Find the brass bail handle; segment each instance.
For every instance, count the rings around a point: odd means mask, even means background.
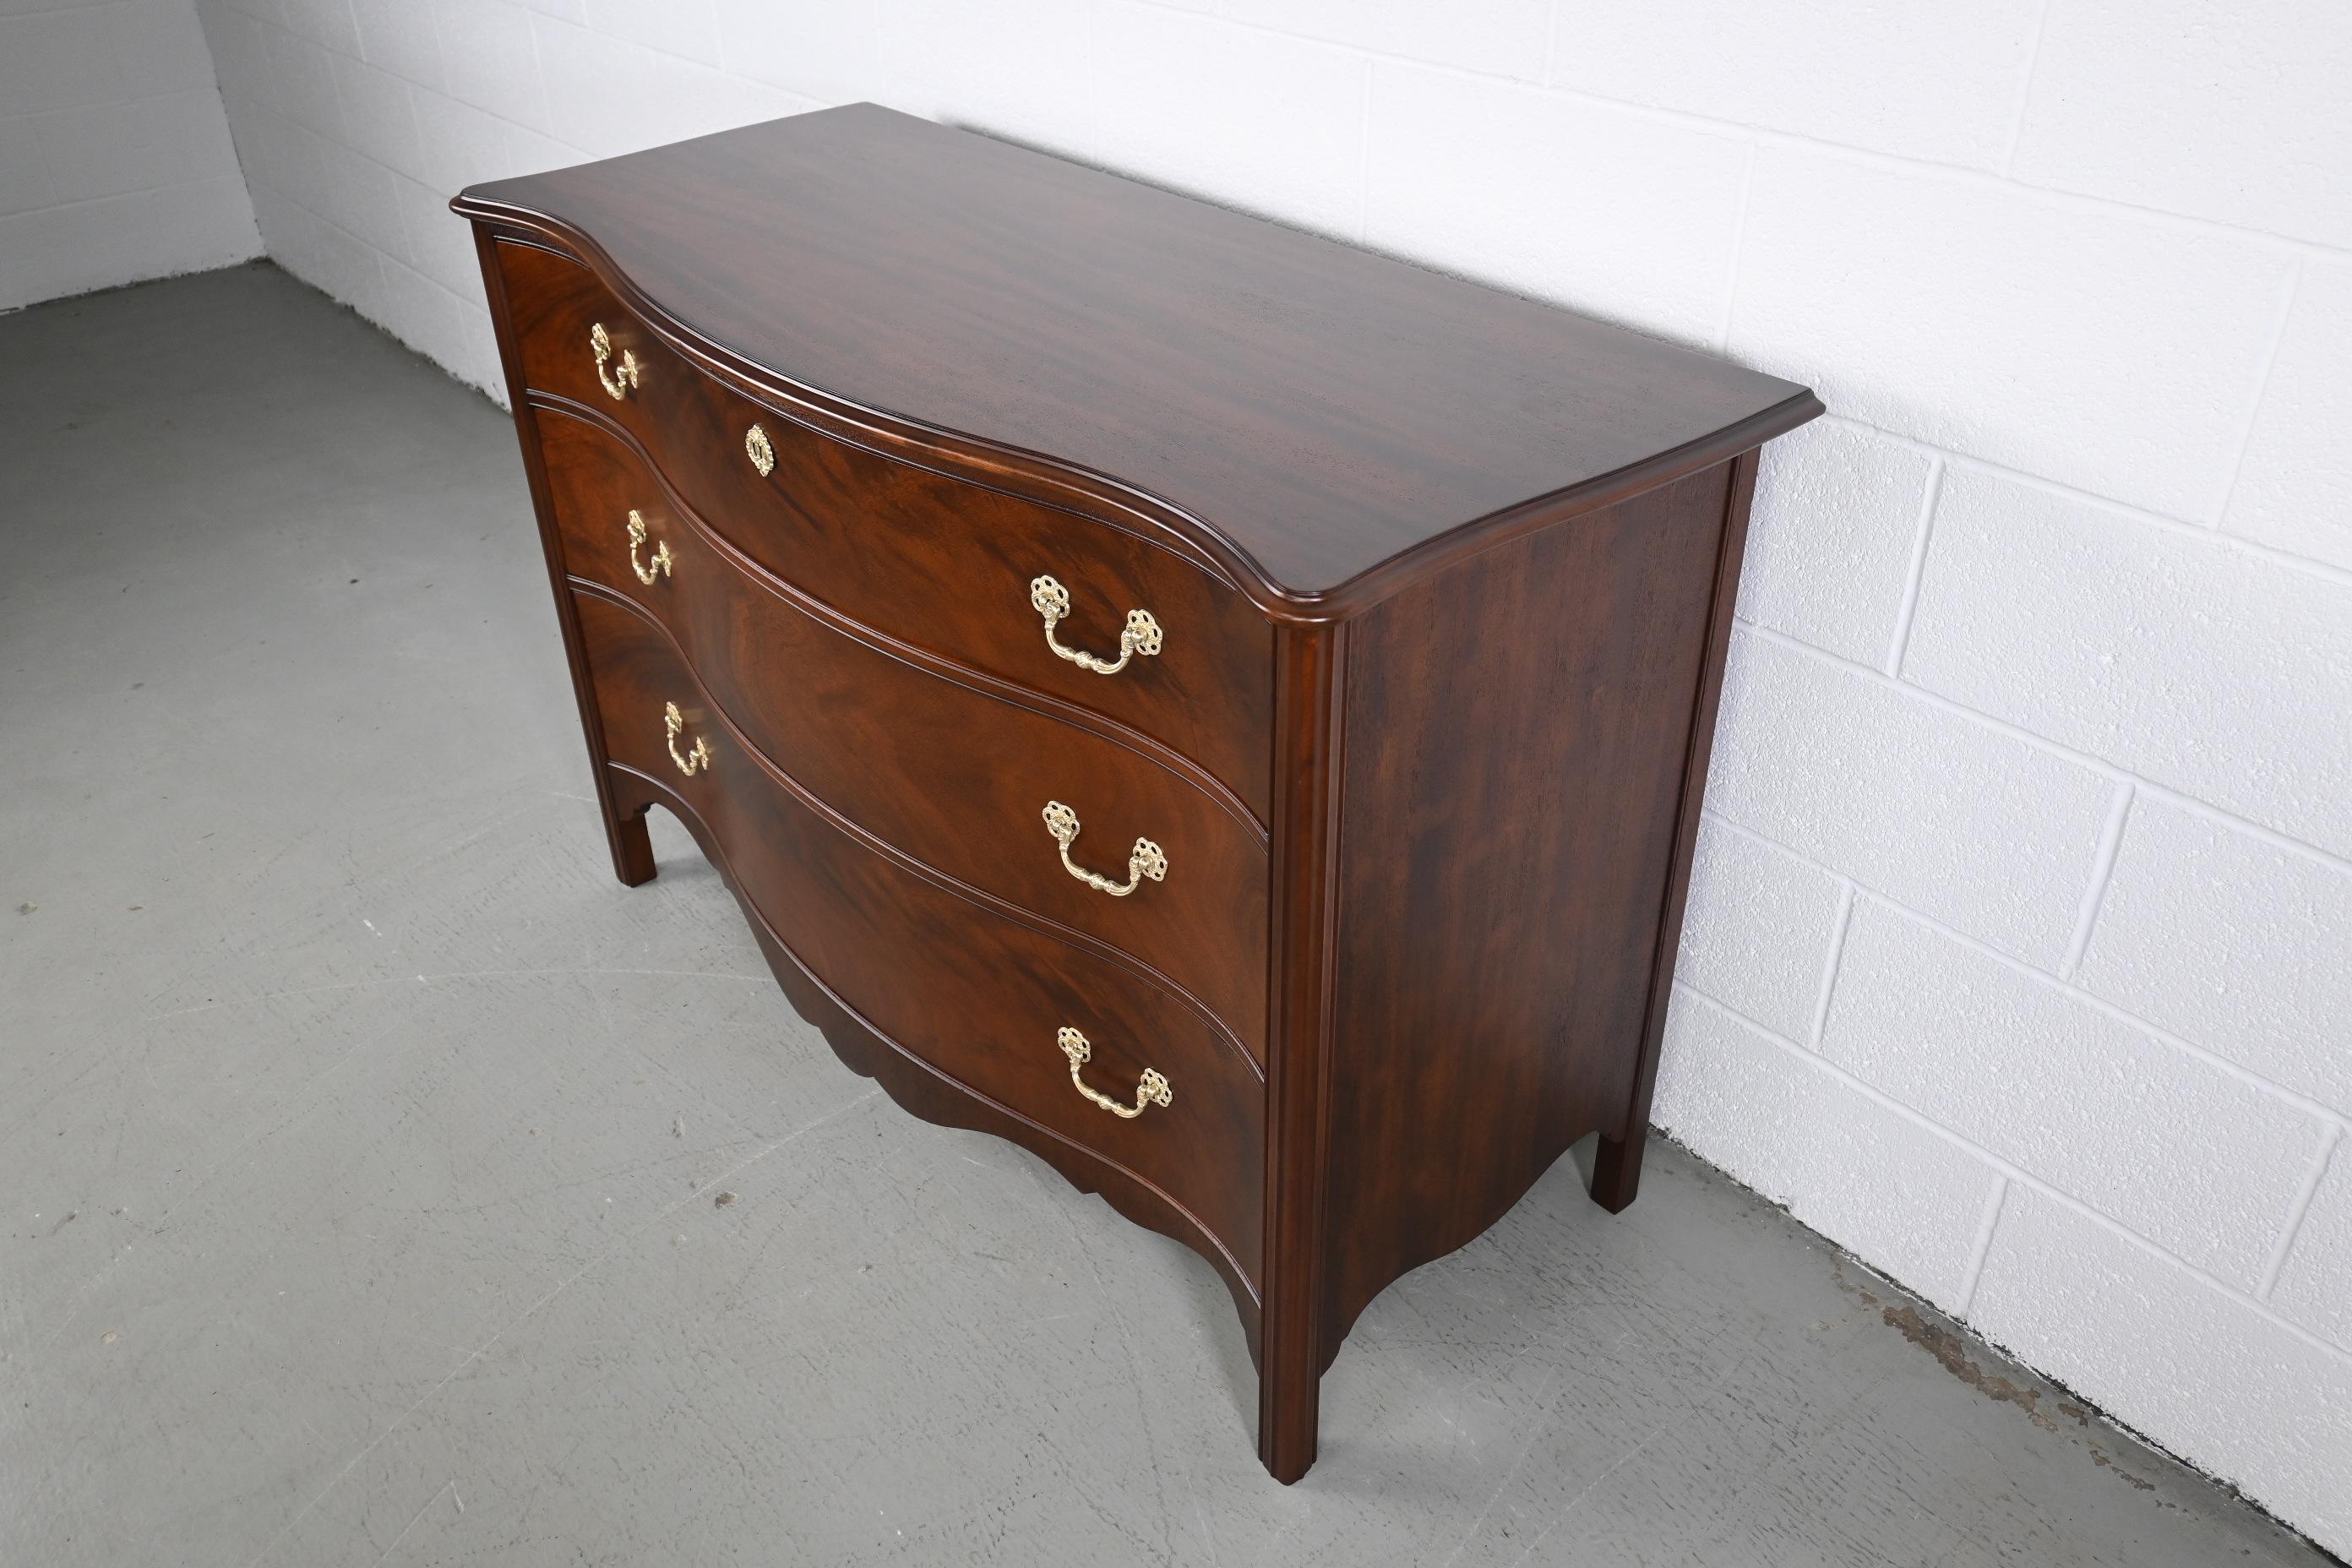
[[[1164,881],[1168,868],[1168,859],[1161,847],[1149,838],[1138,837],[1129,858],[1127,880],[1123,885],[1073,863],[1069,850],[1080,830],[1080,821],[1073,810],[1058,801],[1048,801],[1042,814],[1045,826],[1059,847],[1061,860],[1070,876],[1112,897],[1126,897],[1137,890],[1143,879]]]
[[[614,346],[604,326],[598,322],[592,325],[591,341],[599,381],[608,395],[615,400],[621,400],[640,384],[640,367],[632,352],[625,350],[620,352],[617,363],[614,363]]]
[[[666,706],[665,719],[668,753],[680,773],[689,777],[710,769],[713,759],[707,737],[698,737],[688,751],[680,752],[677,742],[685,728],[685,720],[676,702],[667,702]]]
[[[1072,1082],[1084,1097],[1107,1111],[1123,1119],[1136,1119],[1151,1104],[1166,1108],[1172,1104],[1172,1090],[1165,1076],[1148,1067],[1141,1075],[1132,1106],[1125,1105],[1085,1083],[1080,1071],[1091,1058],[1091,1044],[1080,1030],[1066,1026],[1059,1029],[1056,1041],[1069,1062]]]
[[[1120,638],[1118,658],[1114,661],[1061,645],[1055,636],[1056,624],[1068,616],[1072,603],[1067,589],[1051,575],[1041,575],[1031,582],[1031,605],[1043,617],[1045,640],[1055,655],[1097,674],[1114,674],[1125,668],[1135,655],[1152,657],[1160,653],[1164,638],[1161,627],[1150,613],[1139,608],[1129,611]]]
[[[632,509],[627,517],[626,532],[629,542],[629,557],[634,572],[642,584],[652,585],[658,578],[672,574],[674,562],[667,542],[661,542],[648,561],[640,562],[637,552],[647,541],[648,531],[640,513]]]

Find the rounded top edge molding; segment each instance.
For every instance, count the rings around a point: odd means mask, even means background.
[[[958,479],[1003,489],[1010,478],[1013,492],[1147,538],[1217,576],[1276,619],[1303,618],[1284,612],[1318,603],[1276,582],[1220,529],[1142,488],[1056,458],[860,402],[810,384],[727,345],[674,311],[639,286],[591,234],[554,215],[481,198],[470,188],[449,203],[452,212],[495,229],[502,239],[541,246],[589,268],[603,286],[663,337],[667,346],[735,388],[820,431],[899,459],[929,457]]]
[[[1811,391],[1695,351],[1003,142],[865,104],[796,116],[579,167],[472,186],[449,204],[489,236],[546,247],[575,259],[689,361],[782,413],[851,443],[1126,529],[1220,578],[1277,624],[1343,621],[1470,554],[1739,454],[1822,412]]]

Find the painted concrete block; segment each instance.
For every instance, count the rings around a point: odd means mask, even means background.
[[[1713,816],[1703,819],[1696,845],[1675,978],[1800,1045],[1810,1044],[1815,1010],[1840,918],[1843,889],[1836,878]]]
[[[2352,568],[2352,260],[2307,258],[2223,522],[2228,532],[2340,567]]]
[[[189,0],[134,0],[107,6],[102,14],[111,27],[111,51],[123,97],[129,100],[194,91],[216,93],[215,80],[198,16]]]
[[[349,0],[280,0],[283,23],[289,29],[332,51],[352,56],[359,54],[359,37]]]
[[[715,0],[586,0],[584,23],[591,30],[609,34],[667,54],[715,67],[727,63],[721,50]]]
[[[486,303],[479,267],[470,226],[448,210],[446,197],[417,181],[396,178],[399,194],[399,215],[412,263],[420,271],[458,297],[478,304]]]
[[[259,31],[263,49],[262,76],[267,87],[266,105],[285,118],[316,135],[341,136],[341,117],[334,83],[332,52],[284,28],[264,26]]]
[[[2324,1134],[2324,1124],[2268,1091],[2066,994],[2053,983],[1996,960],[1873,900],[1859,900],[1849,928],[1821,1047],[1822,1055],[1873,1087],[2220,1279],[2248,1290],[2259,1285]]]
[[[2005,153],[2015,117],[2016,90],[2028,63],[2037,7],[2029,0],[1996,0],[1970,6],[1886,6],[1861,0],[1811,5],[1802,0],[1686,0],[1674,7],[1671,39],[1656,9],[1598,0],[1561,0],[1553,81],[1580,90],[1937,163],[1992,169]]]
[[[1119,112],[1103,115],[1096,144],[1102,162],[1122,172],[1326,233],[1355,235],[1360,205],[1366,63],[1361,58],[1326,44],[1236,29],[1205,18],[1122,3],[1097,7],[1093,47],[1102,80],[1114,85]]]
[[[1423,0],[1200,0],[1186,8],[1204,10],[1236,22],[1352,45],[1383,54],[1466,70],[1530,80],[1541,79],[1551,23],[1548,0],[1452,0],[1444,5],[1430,5]]]
[[[1955,1307],[1965,1286],[1976,1234],[1999,1176],[1961,1146],[1878,1102],[1696,994],[1679,987],[1669,1018],[1653,1117],[1657,1124],[1816,1228],[1939,1305]]]
[[[411,97],[411,83],[352,58],[339,56],[334,60],[335,87],[341,109],[340,140],[375,163],[413,178],[424,170],[422,142]]]
[[[404,80],[439,92],[446,89],[439,39],[429,7],[415,4],[413,0],[350,0],[362,57],[368,64]],[[207,20],[208,36],[213,25]]]
[[[499,118],[545,132],[560,134],[551,123],[530,12],[506,0],[436,0],[432,10],[448,95]],[[627,100],[616,99],[612,106],[617,110],[634,110]],[[548,62],[551,72],[565,68],[558,61]]]
[[[952,0],[904,0],[880,10],[877,45],[884,68],[885,97],[894,107],[1091,162],[1102,130],[1100,108],[1107,100],[1118,103],[1122,121],[1129,110],[1124,79],[1097,68],[1101,39],[1126,40],[1125,12],[1079,0],[1001,0],[984,7]],[[1145,116],[1156,123],[1139,127],[1157,154],[1182,157],[1182,150],[1150,141],[1186,127],[1191,110],[1181,94],[1160,97],[1157,89]],[[825,43],[859,42],[837,21],[825,27]],[[1210,124],[1188,128],[1192,138],[1213,143],[1218,128]],[[837,77],[863,62],[856,52],[824,74]],[[872,96],[869,88],[841,96]],[[1154,18],[1177,24],[1181,28],[1184,17]]]
[[[2087,210],[2081,204],[1930,171],[1869,164],[1808,150],[1767,145],[1758,152],[1728,343],[1735,353],[1816,387],[1831,409],[1865,423],[2174,516],[2203,521],[2218,514],[2256,397],[2287,280],[2289,261],[2266,242],[2191,231],[2122,209]]]
[[[2352,1352],[2352,1148],[2340,1139],[2326,1172],[2304,1216],[2270,1300],[2280,1313],[2347,1352]]]
[[[218,95],[208,89],[56,111],[35,118],[57,200],[82,201],[210,179],[238,177],[239,169]]]
[[[1917,694],[1745,631],[1735,635],[1710,773],[1707,805],[1727,819],[2018,957],[2053,967],[2067,950],[2115,789],[2101,773],[1931,703]]]
[[[2339,855],[2352,849],[2352,585],[2236,551],[2209,536],[2165,529],[2051,491],[1977,473],[1952,473],[1939,498],[1903,678],[1959,702]]]
[[[2302,0],[2052,0],[2010,173],[2017,179],[2343,247],[2352,244],[2352,135],[2346,135],[2344,83],[2352,77],[2352,7]]]
[[[25,115],[0,119],[0,216],[34,210],[56,205],[58,200],[49,173],[48,159],[42,133],[42,116]]]
[[[1721,326],[1748,148],[1734,136],[1668,124],[1618,109],[1459,75],[1381,62],[1373,68],[1364,233],[1376,247],[1684,342],[1712,343]]]
[[[471,184],[584,162],[590,154],[562,142],[420,88],[413,89],[424,163],[418,177],[428,188],[443,193],[444,201]]]
[[[882,99],[898,103],[895,51],[887,47],[890,12],[880,5],[784,6],[769,0],[717,0],[717,20],[725,64],[730,69],[823,102]]]
[[[1906,591],[1933,459],[1909,447],[1835,420],[1821,420],[1767,446],[1760,461],[1738,606],[1742,616],[1853,661],[1879,668],[1885,665]]]
[[[2144,796],[2136,800],[2076,981],[2084,989],[2166,1030],[2342,1113],[2352,1111],[2352,873],[2190,811]]]
[[[0,16],[0,103],[8,114],[30,114],[96,103],[120,101],[125,95],[123,75],[116,56],[114,33],[102,13],[86,8],[48,10],[31,15]]]
[[[1973,1326],[2031,1364],[2039,1367],[2191,1462],[2222,1477],[2336,1552],[2352,1549],[2352,1362],[2315,1348],[2247,1306],[2114,1231],[2032,1191],[2014,1187],[2007,1196],[1969,1314]]]
[[[530,25],[548,84],[549,128],[555,138],[602,157],[670,142],[730,127],[781,117],[809,105],[777,89],[559,22],[535,17]]]

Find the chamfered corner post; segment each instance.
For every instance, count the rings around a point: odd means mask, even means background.
[[[1300,1479],[1314,1462],[1318,1446],[1326,1247],[1324,1212],[1337,956],[1335,952],[1346,631],[1343,624],[1288,624],[1276,628],[1274,870],[1269,951],[1273,1047],[1269,1053],[1264,1283],[1261,1310],[1258,1452],[1270,1475],[1286,1485]]]
[[[1760,448],[1752,447],[1732,458],[1702,663],[1693,706],[1665,899],[1662,907],[1633,1083],[1622,1129],[1614,1137],[1604,1131],[1597,1148],[1590,1193],[1593,1202],[1612,1214],[1622,1212],[1637,1194],[1662,1046],[1722,686]]]

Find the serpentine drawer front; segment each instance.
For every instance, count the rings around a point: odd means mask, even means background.
[[[844,1008],[889,1037],[938,1079],[1024,1119],[1032,1131],[1118,1172],[1166,1206],[1171,1229],[1254,1288],[1261,1254],[1263,1075],[1228,1034],[1125,965],[1070,946],[1008,910],[976,905],[927,867],[840,822],[799,790],[740,733],[656,624],[593,590],[582,590],[574,600],[615,792],[624,798],[673,808],[708,846],[770,938],[821,976]],[[1167,1085],[1166,1097],[1131,1118],[1107,1113],[1078,1089],[1059,1036],[1076,1029],[1090,1046],[1082,1082],[1131,1104],[1147,1070]]]
[[[943,676],[833,623],[789,584],[739,563],[623,444],[593,423],[549,408],[538,419],[549,487],[569,574],[643,606],[691,663],[719,706],[768,758],[840,815],[947,875],[1114,948],[1216,1016],[1261,1058],[1265,962],[1265,846],[1262,829],[1242,804],[1108,737]],[[1045,820],[1057,805],[1079,830],[1066,847]],[[1140,881],[1128,873],[1139,840],[1153,848]],[[1116,872],[1115,895],[1073,874],[1074,866],[1094,879]]]
[[[1191,1245],[1225,1279],[1259,1368],[1258,1454],[1286,1482],[1314,1461],[1318,1381],[1358,1315],[1389,1282],[1490,1226],[1577,1140],[1598,1133],[1591,1194],[1612,1212],[1634,1196],[1759,446],[1822,411],[1806,389],[1640,336],[974,135],[860,104],[468,191],[452,205],[475,228],[615,870],[631,886],[654,875],[646,809],[677,813],[733,889],[784,991],[843,1059],[917,1115],[1016,1141],[1130,1218]]]
[[[508,245],[499,255],[515,306],[523,384],[538,400],[600,414],[627,431],[703,518],[742,553],[826,604],[888,636],[1019,687],[1100,712],[1192,758],[1264,817],[1272,647],[1271,626],[1223,582],[1127,530],[1092,525],[1071,514],[906,462],[887,460],[852,441],[832,439],[697,371],[581,266],[541,249]],[[1048,640],[1113,663],[1129,615],[1139,611],[1160,627],[1162,652],[1139,653],[1112,680],[1054,653]],[[1032,595],[1040,576],[1061,584],[1070,607],[1050,634]],[[630,367],[625,384],[594,353],[599,327]]]

